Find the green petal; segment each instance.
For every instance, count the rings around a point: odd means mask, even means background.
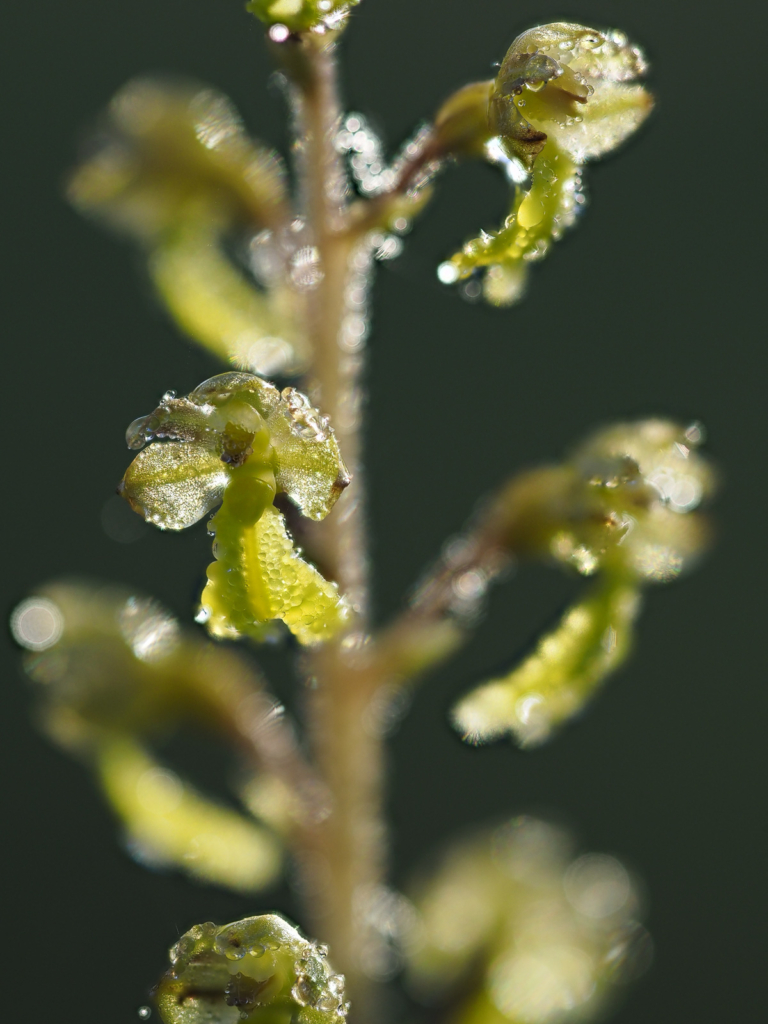
[[[636,587],[610,579],[601,583],[593,593],[568,611],[556,628],[539,642],[535,652],[508,674],[484,684],[462,699],[453,712],[453,723],[469,742],[478,743],[495,739],[506,733],[513,735],[521,746],[535,746],[546,740],[554,729],[579,712],[592,697],[600,683],[623,662],[629,650],[633,624],[639,609],[639,596]]]
[[[342,459],[337,441],[328,420],[316,411],[303,394],[292,388],[286,388],[281,394],[281,401],[267,421],[276,455],[276,478],[278,489],[285,492],[295,502],[302,514],[312,519],[321,520],[329,513],[342,491],[351,481]]]
[[[253,525],[246,526],[231,512],[229,491],[223,506],[211,522],[211,529],[216,533],[214,549],[217,560],[208,568],[208,581],[201,599],[202,612],[209,632],[216,637],[231,638],[244,634],[263,640],[266,626],[274,619],[282,619],[301,644],[310,645],[329,639],[347,622],[350,613],[335,584],[327,581],[316,570],[299,556],[287,532],[283,515],[270,505]]]
[[[525,98],[525,113],[534,125],[556,141],[560,149],[578,166],[590,160],[598,158],[616,149],[640,127],[653,108],[653,98],[642,85],[597,80],[593,83],[589,98],[584,102],[551,103],[548,91]]]
[[[197,522],[220,502],[229,481],[229,470],[217,454],[198,442],[152,443],[140,453],[129,467],[120,486],[120,492],[134,510],[161,529],[181,530]]]

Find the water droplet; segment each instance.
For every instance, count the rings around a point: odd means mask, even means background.
[[[268,34],[271,41],[279,44],[284,42],[290,37],[290,31],[286,25],[279,23],[271,25]]]
[[[62,635],[64,628],[64,618],[58,606],[51,600],[41,597],[32,597],[20,603],[12,613],[10,625],[13,636],[19,645],[33,651],[43,651],[55,645]]]
[[[455,283],[459,278],[459,272],[456,266],[450,262],[442,262],[437,269],[437,276],[440,282],[447,285]]]
[[[300,975],[297,980],[292,989],[291,994],[294,1000],[301,1006],[306,1006],[311,1002],[312,996],[312,992],[310,984],[306,976]]]
[[[144,1005],[139,1008],[137,1012],[140,1019],[145,1020],[149,1019],[152,1013],[151,1007]]]
[[[330,993],[324,993],[314,1003],[315,1008],[323,1012],[331,1012],[337,1008],[339,1001],[337,997]]]
[[[697,445],[704,442],[706,438],[706,431],[704,426],[701,422],[695,421],[688,426],[684,432],[684,436],[691,445]]]

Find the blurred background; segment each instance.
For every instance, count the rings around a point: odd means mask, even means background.
[[[564,18],[623,29],[649,51],[658,108],[647,127],[621,154],[588,170],[588,214],[534,271],[525,303],[506,312],[468,304],[437,282],[434,267],[479,227],[499,223],[507,201],[505,184],[488,167],[468,166],[449,172],[401,258],[378,268],[371,350],[368,444],[379,616],[389,615],[447,536],[459,528],[481,495],[515,469],[557,457],[592,427],[618,418],[657,414],[704,421],[723,482],[716,505],[717,545],[697,572],[649,595],[635,655],[583,717],[543,749],[522,753],[506,743],[478,750],[463,746],[446,724],[446,709],[466,686],[519,653],[577,590],[579,582],[542,567],[522,569],[497,591],[474,644],[421,687],[391,744],[392,877],[401,885],[424,856],[464,829],[523,811],[544,812],[573,827],[583,847],[617,854],[645,879],[656,963],[612,1017],[620,1024],[710,1024],[764,1019],[766,694],[764,656],[766,458],[764,291],[759,259],[765,231],[759,66],[761,4],[744,0],[732,4],[534,0],[363,0],[343,45],[347,105],[368,115],[392,152],[447,93],[467,81],[490,76],[517,32],[533,24]],[[208,81],[230,94],[254,135],[285,148],[284,110],[257,24],[236,0],[139,0],[117,5],[78,0],[44,5],[8,0],[4,5],[4,284],[7,529],[3,586],[4,615],[35,583],[72,573],[122,582],[157,596],[182,617],[189,617],[211,549],[203,525],[173,537],[122,519],[111,495],[130,458],[123,441],[125,426],[171,387],[184,394],[221,367],[181,337],[155,305],[131,249],[78,217],[60,197],[79,134],[129,76],[163,70]],[[165,964],[167,946],[194,922],[293,907],[287,890],[250,901],[139,867],[118,846],[115,825],[87,774],[36,733],[17,653],[6,638],[0,749],[2,763],[4,915],[12,949],[3,1001],[10,1020],[129,1024]],[[229,769],[225,755],[192,739],[177,743],[172,755],[210,786]],[[271,651],[260,660],[284,700],[295,702],[284,659]]]

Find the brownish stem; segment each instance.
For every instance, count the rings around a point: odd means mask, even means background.
[[[353,606],[355,616],[350,633],[306,657],[305,667],[311,683],[307,709],[314,760],[330,792],[331,813],[319,827],[317,848],[306,852],[302,865],[304,891],[312,933],[330,944],[334,966],[345,973],[355,1018],[370,1020],[374,1015],[375,936],[366,919],[364,901],[381,884],[383,872],[384,826],[382,814],[383,757],[381,736],[371,724],[371,708],[379,680],[366,669],[365,649],[368,609],[368,544],[361,453],[363,359],[348,329],[350,316],[364,317],[359,294],[353,307],[347,294],[353,279],[361,279],[366,253],[346,229],[346,176],[334,143],[341,115],[336,91],[334,45],[326,36],[309,36],[303,40],[304,74],[297,79],[300,97],[301,171],[307,213],[323,276],[310,298],[310,333],[314,363],[307,383],[313,399],[331,420],[353,481],[329,517],[308,538],[314,554]]]

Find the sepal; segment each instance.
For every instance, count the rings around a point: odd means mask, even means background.
[[[182,530],[196,523],[220,503],[229,481],[229,474],[219,455],[210,451],[201,442],[191,442],[184,444],[152,444],[141,452],[131,464],[119,486],[119,492],[139,515],[161,529]]]

